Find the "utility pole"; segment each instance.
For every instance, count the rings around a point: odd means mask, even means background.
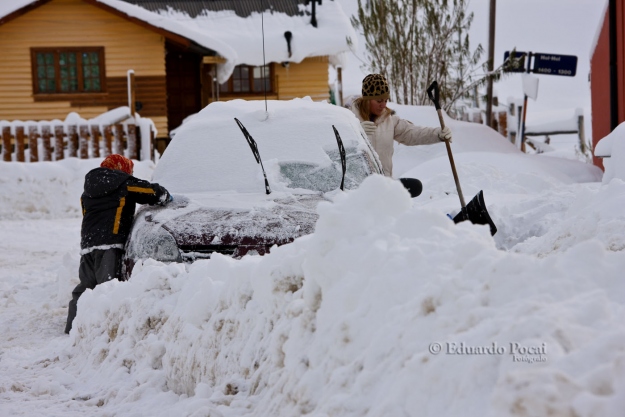
[[[489,29],[489,41],[488,60],[487,65],[489,73],[493,72],[494,66],[495,26],[496,6],[496,0],[490,0]],[[487,82],[487,92],[486,115],[486,124],[490,127],[492,127],[492,114],[493,92],[493,80],[492,75],[489,74]]]

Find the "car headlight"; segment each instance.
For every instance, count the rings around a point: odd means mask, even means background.
[[[150,258],[164,262],[182,262],[182,258],[179,249],[175,240],[171,234],[160,226],[154,227],[144,227],[134,233],[129,241],[127,249],[127,256],[137,259],[143,259]]]

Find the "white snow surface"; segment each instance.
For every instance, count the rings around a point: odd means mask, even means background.
[[[603,177],[603,182],[605,183],[610,182],[614,177],[625,181],[625,166],[622,162],[625,155],[625,123],[621,123],[610,133],[598,142],[595,149],[595,155],[599,157],[604,157],[603,161],[605,169],[605,173]]]
[[[597,168],[575,161],[539,155],[523,155],[496,133],[478,125],[449,121],[459,176],[467,200],[482,188],[490,214],[500,230],[493,239],[486,226],[453,223],[445,214],[460,208],[444,146],[398,147],[396,176],[413,175],[424,181],[424,194],[412,200],[397,181],[377,175],[369,177],[358,189],[334,194],[333,201],[320,204],[316,232],[264,255],[236,260],[220,255],[188,265],[147,261],[136,266],[129,282],[112,281],[83,293],[71,335],[62,334],[71,290],[77,282],[80,223],[79,199],[84,173],[100,164],[100,159],[32,163],[0,162],[0,332],[0,416],[318,416],[538,416],[621,417],[625,408],[625,280],[625,180],[617,177],[605,182]],[[405,107],[415,123],[437,121],[435,114]],[[154,163],[136,161],[135,174],[150,180]],[[625,154],[613,152],[612,163],[623,166]]]

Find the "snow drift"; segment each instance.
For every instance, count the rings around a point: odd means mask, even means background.
[[[222,256],[194,263],[188,270],[177,264],[167,266],[151,261],[139,266],[128,283],[110,282],[84,294],[79,303],[79,314],[71,335],[73,361],[86,381],[83,394],[112,407],[151,396],[161,399],[151,415],[236,415],[317,416],[410,415],[563,416],[618,415],[625,385],[625,328],[622,324],[625,252],[610,251],[593,239],[545,259],[497,250],[486,226],[454,225],[444,214],[424,209],[413,209],[406,191],[396,182],[378,175],[367,179],[358,190],[337,196],[335,204],[322,204],[316,233],[279,248],[264,257],[247,257],[239,261]],[[168,389],[188,399],[167,405]]]

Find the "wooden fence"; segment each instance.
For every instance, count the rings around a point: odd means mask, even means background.
[[[41,161],[56,161],[68,157],[76,157],[83,159],[104,157],[112,153],[122,154],[132,159],[140,159],[141,151],[141,136],[140,127],[131,123],[108,125],[104,126],[96,125],[45,124],[43,121],[36,124],[23,123],[13,127],[5,124],[0,126],[2,161],[36,162]],[[149,155],[153,155],[154,132],[150,128],[150,150]],[[29,149],[29,160],[27,161],[25,149]]]

